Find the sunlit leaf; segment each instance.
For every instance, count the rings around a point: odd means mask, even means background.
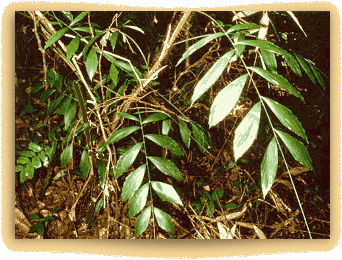
[[[122,201],[124,201],[132,197],[132,196],[136,190],[138,190],[142,183],[146,170],[146,164],[143,164],[133,171],[132,173],[127,176],[123,185],[122,192],[121,197],[122,195]]]
[[[152,209],[154,210],[154,214],[156,218],[157,222],[159,226],[160,227],[167,232],[172,233],[174,233],[174,227],[172,219],[170,215],[163,211],[155,207]]]
[[[42,167],[41,161],[39,157],[37,156],[36,156],[32,158],[32,164],[35,169],[37,169],[41,167]]]
[[[141,32],[143,34],[145,34],[143,30],[140,28],[136,26],[128,25],[123,26],[127,28],[128,28]]]
[[[134,216],[142,210],[146,203],[149,189],[149,183],[147,183],[140,187],[140,188],[133,196],[129,201],[128,206],[128,210],[129,218],[130,218]]]
[[[178,168],[173,162],[168,159],[163,158],[159,157],[151,156],[146,157],[163,173],[174,178],[178,180],[183,180],[182,174]]]
[[[180,132],[181,137],[187,148],[191,147],[190,146],[190,142],[191,138],[190,140],[191,133],[187,125],[183,120],[179,119],[178,120],[178,121]]]
[[[235,106],[240,96],[244,86],[247,80],[248,74],[244,74],[233,81],[219,92],[214,101],[210,109],[209,122],[209,126],[210,128],[214,126],[224,119],[231,111]]]
[[[221,75],[223,72],[228,63],[231,59],[235,52],[235,48],[224,55],[217,61],[214,64],[209,70],[201,79],[197,84],[195,87],[194,92],[191,98],[191,106],[213,85]]]
[[[273,112],[284,126],[301,137],[306,141],[308,141],[308,139],[305,133],[305,131],[301,123],[298,119],[292,112],[292,111],[281,104],[271,99],[264,97],[262,97],[263,99],[271,109]]]
[[[17,159],[17,163],[24,164],[26,164],[30,162],[30,159],[26,157],[22,156]]]
[[[238,19],[240,18],[247,17],[256,13],[261,12],[259,11],[245,11],[241,12],[238,12],[232,19],[233,22]]]
[[[87,15],[89,11],[84,11],[86,12],[81,12],[70,24],[69,26],[71,27],[75,24],[80,21]]]
[[[180,205],[184,205],[183,204],[179,196],[176,191],[173,187],[172,185],[157,181],[152,181],[151,183],[153,189],[162,200],[162,201],[166,201],[171,203],[175,203]]]
[[[280,137],[296,161],[300,162],[301,164],[310,169],[314,171],[311,158],[307,149],[302,142],[301,142],[295,138],[286,133],[279,130],[275,130],[276,132]]]
[[[116,179],[120,177],[123,173],[125,173],[134,162],[143,144],[142,142],[136,144],[128,150],[122,155],[120,157],[118,160],[115,170],[115,177]]]
[[[261,110],[261,104],[259,101],[258,103],[254,105],[241,122],[235,131],[234,141],[233,142],[233,146],[234,156],[236,161],[248,150],[253,143],[257,135],[259,127]]]
[[[180,60],[177,62],[176,67],[184,60],[196,51],[204,46],[214,39],[225,35],[226,34],[219,32],[221,33],[217,33],[209,35],[205,37],[193,45],[189,47],[189,49],[185,52],[183,54]]]
[[[90,162],[87,150],[85,150],[82,152],[80,164],[81,175],[83,179],[84,180],[85,180],[89,173],[91,168]]]
[[[32,163],[30,162],[29,161],[26,165],[25,169],[28,177],[30,179],[32,179],[34,175],[34,167]]]
[[[73,16],[70,11],[61,11],[64,15],[66,17],[71,21],[73,20]]]
[[[88,75],[90,79],[90,81],[92,81],[98,66],[98,59],[97,54],[94,48],[91,48],[91,49],[87,57],[86,64],[86,68]]]
[[[303,34],[307,37],[306,33],[305,32],[300,24],[300,23],[296,17],[293,13],[292,11],[286,11],[296,23],[301,30],[302,30]]]
[[[170,137],[156,134],[148,134],[144,137],[154,142],[160,146],[164,148],[169,150],[173,155],[180,156],[184,156],[184,153],[182,149],[176,141]]]
[[[136,219],[135,224],[135,231],[136,237],[138,237],[147,229],[149,222],[149,221],[151,217],[152,206],[148,206]]]
[[[66,27],[57,31],[53,34],[50,37],[48,41],[47,41],[45,46],[44,49],[45,50],[51,46],[57,41],[67,32],[68,28],[69,27]]]
[[[80,41],[80,37],[78,36],[76,36],[69,44],[67,47],[66,56],[67,60],[71,60],[70,59],[74,53],[78,50]]]
[[[38,145],[36,143],[30,142],[29,147],[28,148],[33,151],[35,152],[39,152],[42,151],[42,148]]]
[[[265,198],[268,192],[271,188],[274,182],[276,176],[278,164],[278,150],[276,140],[274,136],[273,138],[269,144],[264,155],[261,166],[261,185],[264,198]]]
[[[73,151],[73,144],[71,144],[68,146],[62,151],[61,156],[61,169],[62,169],[68,164],[72,157]]]
[[[171,119],[165,119],[167,120],[163,120],[162,125],[162,134],[164,135],[168,135],[169,132],[171,128]]]
[[[258,67],[247,67],[251,70],[252,70],[267,80],[272,84],[278,86],[278,87],[283,89],[289,93],[300,99],[305,103],[304,99],[300,92],[295,89],[289,82],[287,79],[282,76],[278,74],[276,74]]]

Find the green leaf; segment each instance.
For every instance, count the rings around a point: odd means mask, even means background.
[[[65,126],[64,127],[64,131],[66,131],[70,126],[74,119],[76,115],[77,102],[72,102],[68,108],[67,109],[64,115],[64,122]]]
[[[111,35],[109,39],[112,47],[112,51],[114,52],[118,37],[119,32],[116,30],[111,34]]]
[[[163,173],[166,175],[170,176],[178,180],[183,180],[182,174],[176,165],[171,161],[170,160],[159,157],[151,156],[146,157]]]
[[[308,142],[308,139],[303,128],[301,123],[298,119],[292,112],[292,111],[284,106],[273,100],[265,97],[261,97],[267,104],[280,121],[285,127],[304,139],[304,140]]]
[[[209,141],[207,136],[203,128],[193,121],[191,119],[190,122],[191,123],[194,137],[194,139],[198,145],[198,146],[201,151],[204,149],[204,150],[208,150],[209,148]]]
[[[215,206],[214,202],[210,200],[208,203],[207,210],[207,216],[209,217],[213,217],[213,215],[215,211]]]
[[[26,164],[30,162],[30,159],[26,157],[22,156],[17,159],[17,163],[22,164]]]
[[[151,217],[152,206],[148,206],[136,219],[135,224],[135,231],[136,237],[138,237],[147,229],[149,222],[149,221]]]
[[[67,47],[66,54],[67,61],[68,60],[70,60],[73,54],[78,50],[80,41],[80,38],[81,37],[77,36],[72,40],[71,41]]]
[[[225,209],[232,209],[238,206],[234,203],[229,203],[225,205]]]
[[[107,140],[107,142],[102,144],[99,149],[98,152],[98,153],[102,153],[106,148],[106,144],[108,144],[109,145],[115,143],[113,142],[117,142],[122,139],[134,132],[141,128],[138,126],[129,126],[131,127],[126,127],[115,131]]]
[[[210,128],[214,126],[224,119],[231,111],[235,106],[241,94],[248,77],[248,74],[244,74],[233,81],[228,85],[220,91],[214,100],[212,105],[210,109],[209,122],[209,126]]]
[[[184,60],[196,51],[204,46],[214,39],[218,38],[219,37],[223,36],[226,34],[219,32],[221,33],[217,33],[209,35],[205,37],[193,45],[189,47],[189,49],[185,52],[183,54],[180,60],[177,62],[176,67]]]
[[[32,157],[36,156],[36,153],[32,151],[19,151],[18,154],[25,157]]]
[[[276,176],[278,164],[278,150],[276,141],[275,137],[273,137],[267,148],[262,161],[261,168],[261,185],[264,198],[265,198],[268,192],[271,188],[274,182]]]
[[[163,211],[155,207],[152,209],[154,210],[154,214],[158,223],[159,227],[160,227],[167,232],[172,233],[174,233],[174,227],[172,219],[170,215]]]
[[[164,135],[168,135],[169,132],[171,128],[171,119],[165,119],[167,120],[163,120],[162,125],[162,134]]]
[[[235,52],[235,48],[224,55],[217,61],[214,64],[209,70],[201,79],[195,87],[194,92],[191,98],[191,106],[213,85],[217,80],[223,72],[228,63],[231,59]]]
[[[41,104],[45,102],[47,98],[57,90],[54,89],[48,89],[46,90],[41,94],[40,99],[41,100],[39,100]]]
[[[26,174],[27,176],[26,171],[25,167],[24,166],[20,172],[20,183],[24,183],[26,179]]]
[[[18,172],[22,170],[23,168],[24,170],[24,166],[22,165],[15,165],[15,172]]]
[[[309,62],[309,64],[318,82],[322,88],[323,89],[325,89],[325,86],[324,81],[322,77],[320,72],[317,69],[312,63],[313,62]]]
[[[161,135],[153,134],[148,134],[144,137],[154,142],[160,146],[166,149],[170,150],[170,151],[173,155],[180,156],[184,156],[184,151],[183,153],[182,149],[176,141],[170,137]]]
[[[126,119],[130,119],[136,121],[140,122],[138,121],[140,120],[136,117],[128,113],[120,112],[116,112],[117,114]]]
[[[95,207],[95,214],[98,214],[100,210],[103,205],[104,201],[104,197],[102,196],[98,201]]]
[[[44,167],[48,167],[49,163],[49,158],[47,157],[45,152],[43,151],[42,151],[38,153],[38,157],[40,158],[43,163]]]
[[[149,189],[149,183],[146,183],[137,191],[129,201],[128,206],[128,210],[129,218],[131,218],[141,211],[145,205],[147,200],[147,197]]]
[[[68,28],[69,27],[66,27],[57,31],[53,34],[50,37],[48,41],[47,41],[45,46],[44,49],[45,50],[51,46],[57,41],[67,32]]]
[[[277,74],[277,63],[276,58],[274,53],[263,48],[260,48],[261,55],[268,69],[273,73]]]
[[[261,48],[259,49],[264,49],[278,54],[284,56],[289,55],[289,53],[280,47],[275,44],[271,42],[263,41],[258,39],[256,40],[240,40],[234,43],[237,45],[241,44],[246,45],[257,47]]]
[[[275,129],[276,132],[280,137],[294,158],[296,160],[306,167],[314,171],[311,158],[307,149],[302,142],[301,142],[295,138],[284,132]]]
[[[51,114],[58,106],[64,98],[64,96],[62,95],[57,98],[51,101],[49,105],[48,103],[47,113],[47,116]]]
[[[257,29],[262,27],[263,26],[258,24],[252,23],[248,23],[244,24],[238,24],[233,26],[228,29],[227,33],[231,33],[237,31],[244,30],[248,30]]]
[[[29,147],[28,148],[33,151],[35,152],[39,152],[42,151],[42,148],[38,145],[36,143],[30,142]]]
[[[30,162],[29,161],[26,165],[25,169],[28,177],[30,178],[28,179],[32,179],[34,175],[34,167],[32,163]]]
[[[113,82],[115,87],[117,86],[119,80],[118,79],[119,72],[114,63],[112,63],[110,67],[110,69],[109,74]]]
[[[73,144],[71,144],[68,146],[62,151],[61,156],[61,169],[62,169],[68,164],[72,157],[73,151]]]
[[[85,150],[82,152],[80,164],[81,175],[83,179],[84,180],[85,180],[89,173],[91,168],[90,162],[87,150]]]
[[[92,81],[98,66],[98,59],[97,54],[94,48],[91,48],[91,49],[88,55],[86,62],[86,68],[88,75],[90,79],[90,81]]]
[[[233,142],[233,146],[234,156],[236,161],[248,150],[253,143],[257,135],[259,127],[261,111],[261,103],[259,102],[255,104],[242,121],[236,129],[234,138]]]
[[[142,122],[142,124],[144,124],[157,121],[166,119],[168,116],[166,114],[158,112],[159,113],[154,113],[145,118]]]
[[[133,72],[132,68],[129,63],[121,61],[116,60],[112,55],[108,55],[110,54],[104,52],[103,55],[118,67],[122,70],[129,73]]]
[[[68,21],[72,21],[73,19],[73,14],[72,16],[71,12],[67,11],[61,11],[64,15],[66,17],[70,20]]]
[[[313,72],[312,72],[309,64],[299,55],[293,52],[294,55],[298,61],[300,65],[313,83],[316,84],[315,76],[314,76]]]
[[[107,163],[105,161],[101,161],[98,165],[99,182],[101,189],[104,189],[104,183],[106,171]]]
[[[71,27],[75,24],[80,21],[87,15],[89,11],[85,11],[85,12],[80,13],[70,24],[69,26]]]
[[[251,70],[252,70],[267,80],[272,84],[278,86],[278,87],[283,89],[296,97],[300,99],[305,103],[305,101],[301,94],[289,83],[287,79],[286,79],[282,76],[263,69],[258,67],[247,67]]]
[[[184,120],[178,119],[178,121],[180,132],[181,137],[187,148],[191,147],[190,146],[190,144],[191,138],[190,140],[191,133],[188,127],[187,128],[187,124],[183,121]]]
[[[294,73],[300,77],[302,76],[302,74],[300,68],[296,59],[289,53],[288,52],[285,56],[284,54],[284,58],[286,62],[290,67],[293,71]]]
[[[52,147],[50,148],[49,146],[47,149],[47,155],[50,161],[52,161],[54,155],[57,147],[57,142],[56,140],[52,143]]]
[[[123,185],[122,192],[122,201],[124,201],[132,197],[132,196],[136,190],[138,190],[142,183],[146,170],[146,164],[143,164],[136,169],[130,174],[127,176]]]
[[[183,204],[179,196],[176,191],[173,187],[172,185],[157,181],[152,181],[151,183],[153,189],[162,200],[163,201],[167,201],[171,203],[175,203],[183,206]]]
[[[143,144],[142,142],[136,144],[132,147],[126,152],[122,155],[120,157],[117,163],[115,173],[115,177],[116,179],[119,178],[122,174],[126,172],[133,163],[137,156]]]
[[[37,156],[36,156],[32,158],[32,164],[35,169],[37,169],[41,167],[42,166],[40,158]]]

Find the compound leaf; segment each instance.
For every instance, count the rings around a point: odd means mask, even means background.
[[[235,53],[235,49],[232,49],[234,50],[229,51],[218,60],[214,63],[214,64],[209,70],[201,79],[195,87],[194,92],[191,98],[191,106],[212,86],[223,72],[223,71],[232,57]]]
[[[120,157],[118,161],[116,166],[115,177],[116,179],[120,177],[122,174],[126,172],[133,163],[135,160],[143,144],[142,142],[136,144],[128,150],[122,155]]]
[[[155,134],[148,134],[144,136],[146,137],[146,138],[154,142],[160,146],[166,149],[170,150],[170,151],[173,155],[180,156],[184,156],[184,153],[179,145],[175,140],[168,136],[159,135]]]
[[[295,138],[286,133],[282,131],[278,130],[275,129],[276,132],[280,137],[294,158],[296,160],[306,167],[314,171],[311,158],[307,149],[302,142],[301,142]]]
[[[292,112],[292,111],[284,106],[273,100],[265,97],[261,97],[267,104],[271,109],[273,112],[284,126],[301,137],[306,141],[308,142],[308,139],[303,128],[301,123],[298,119]]]
[[[219,92],[214,101],[210,109],[209,122],[209,126],[210,128],[214,126],[224,119],[231,111],[235,106],[240,96],[244,86],[247,80],[248,74],[244,74],[233,81]]]
[[[264,198],[265,198],[268,192],[271,188],[274,182],[276,176],[278,163],[278,150],[276,141],[275,137],[273,137],[267,148],[262,161],[261,168],[261,183],[262,191]]]
[[[173,162],[168,159],[166,159],[159,157],[152,156],[148,156],[148,158],[160,171],[166,175],[170,176],[178,180],[183,180],[182,174],[178,168]]]
[[[233,144],[234,156],[236,161],[246,152],[253,143],[257,135],[259,127],[261,111],[261,104],[260,102],[256,103],[253,107],[244,118],[236,129]]]
[[[137,238],[139,236],[147,229],[149,221],[151,217],[152,206],[148,206],[136,219],[135,226],[135,232]]]
[[[130,218],[134,216],[142,210],[146,203],[149,189],[149,183],[147,183],[140,187],[140,188],[133,196],[129,201],[128,206],[128,210],[129,218]]]
[[[172,233],[174,233],[174,227],[172,219],[170,215],[163,211],[155,207],[152,209],[154,210],[154,214],[158,223],[158,224],[161,228],[167,232]]]
[[[157,181],[152,181],[151,183],[153,189],[162,200],[163,201],[167,201],[171,203],[175,203],[180,205],[184,205],[183,204],[179,196],[176,191],[173,187],[172,185]]]
[[[130,174],[127,176],[123,185],[122,192],[122,201],[124,201],[132,197],[132,196],[136,190],[138,190],[143,180],[146,170],[146,164],[143,164],[136,169]]]

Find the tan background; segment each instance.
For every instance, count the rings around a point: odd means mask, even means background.
[[[340,191],[341,187],[340,156],[340,133],[339,129],[341,125],[340,116],[340,72],[341,68],[340,45],[340,18],[337,7],[331,3],[264,4],[260,4],[225,8],[209,8],[213,10],[228,11],[234,10],[307,11],[331,11],[331,86],[331,104],[332,108],[331,119],[332,124],[331,133],[331,164],[331,240],[276,240],[268,241],[252,240],[244,241],[240,240],[192,241],[154,241],[132,240],[128,241],[120,240],[71,240],[14,240],[14,168],[15,164],[14,153],[15,138],[14,123],[15,100],[14,87],[14,11],[41,10],[51,10],[84,11],[90,10],[103,11],[136,10],[137,8],[123,7],[101,4],[48,4],[42,3],[16,3],[7,5],[4,10],[2,18],[2,80],[1,84],[2,92],[1,106],[2,110],[2,157],[1,182],[2,194],[1,209],[2,221],[1,225],[2,235],[1,257],[31,257],[37,259],[37,257],[59,258],[63,257],[74,258],[79,258],[99,256],[168,258],[211,258],[235,256],[260,256],[258,258],[269,258],[271,254],[281,254],[277,257],[325,257],[341,255],[341,249],[337,250],[341,235],[341,196]],[[22,254],[18,252],[45,252],[49,254]],[[157,10],[153,8],[138,8],[140,10],[148,11]],[[283,254],[288,252],[303,253],[302,255]],[[73,253],[77,254],[52,254],[57,253]],[[329,254],[321,254],[317,252],[325,252]],[[141,1],[142,6],[145,1]],[[187,8],[178,8],[182,10]]]

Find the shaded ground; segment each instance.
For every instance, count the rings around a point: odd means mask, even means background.
[[[260,164],[265,151],[265,136],[259,139],[237,165],[228,168],[232,155],[232,143],[234,129],[252,104],[247,101],[242,101],[243,108],[226,118],[225,123],[211,130],[213,148],[210,155],[204,154],[195,149],[187,152],[186,158],[179,161],[179,167],[185,178],[185,183],[173,183],[184,203],[184,208],[166,205],[160,201],[154,201],[155,205],[169,213],[174,220],[175,230],[173,235],[166,233],[158,228],[155,234],[153,221],[139,239],[166,238],[183,239],[220,238],[216,220],[230,228],[235,238],[261,238],[255,230],[255,225],[269,238],[277,239],[292,238],[308,238],[307,230],[301,214],[288,176],[280,173],[287,171],[281,163],[271,194],[263,200],[260,189]],[[129,220],[127,202],[122,202],[120,197],[116,199],[114,191],[109,190],[110,197],[115,198],[107,202],[109,206],[95,214],[95,206],[91,200],[102,194],[97,180],[88,185],[76,208],[77,222],[71,222],[69,215],[76,194],[80,192],[85,181],[77,175],[66,175],[59,177],[58,163],[54,162],[47,168],[38,169],[33,179],[21,184],[16,180],[16,238],[38,238],[37,231],[30,233],[33,229],[44,230],[43,238],[74,238],[83,239],[124,238],[129,239],[134,238],[134,229],[135,217]],[[271,93],[272,97],[291,109],[302,123],[310,141],[309,149],[316,171],[313,172],[298,164],[289,157],[291,171],[313,238],[329,238],[330,234],[330,100],[329,92],[331,88],[327,82],[325,91],[311,84],[304,78],[300,84],[307,104],[301,105],[290,97],[281,97],[277,91]],[[37,133],[31,119],[32,115],[21,116],[22,109],[29,103],[38,108],[36,115],[38,115],[40,106],[35,96],[25,93],[34,81],[40,82],[40,77],[32,68],[41,68],[41,62],[37,46],[29,47],[29,42],[35,40],[30,33],[25,33],[23,28],[30,31],[30,25],[25,18],[15,32],[19,42],[27,42],[26,46],[16,46],[16,71],[18,78],[16,90],[16,144],[27,143],[37,137]],[[317,63],[319,68],[329,77],[330,64],[329,55],[329,15],[325,13],[295,13],[308,34],[307,40],[298,29],[293,29],[291,48]],[[206,190],[210,194],[216,190],[223,190],[223,195],[215,204],[215,214],[208,218],[207,206],[210,200],[201,205],[200,198],[205,196]],[[188,111],[190,116],[204,120],[203,125],[208,125],[205,121],[209,112],[205,109]],[[117,184],[111,179],[110,184],[113,190],[117,188]],[[59,122],[64,119],[54,115],[53,121]],[[38,117],[36,124],[44,124],[43,120]],[[29,48],[28,54],[24,54],[25,48]],[[281,28],[281,21],[278,21],[278,28]],[[298,80],[292,74],[293,80]],[[32,214],[38,218],[32,219]],[[228,204],[232,207],[224,208]]]

